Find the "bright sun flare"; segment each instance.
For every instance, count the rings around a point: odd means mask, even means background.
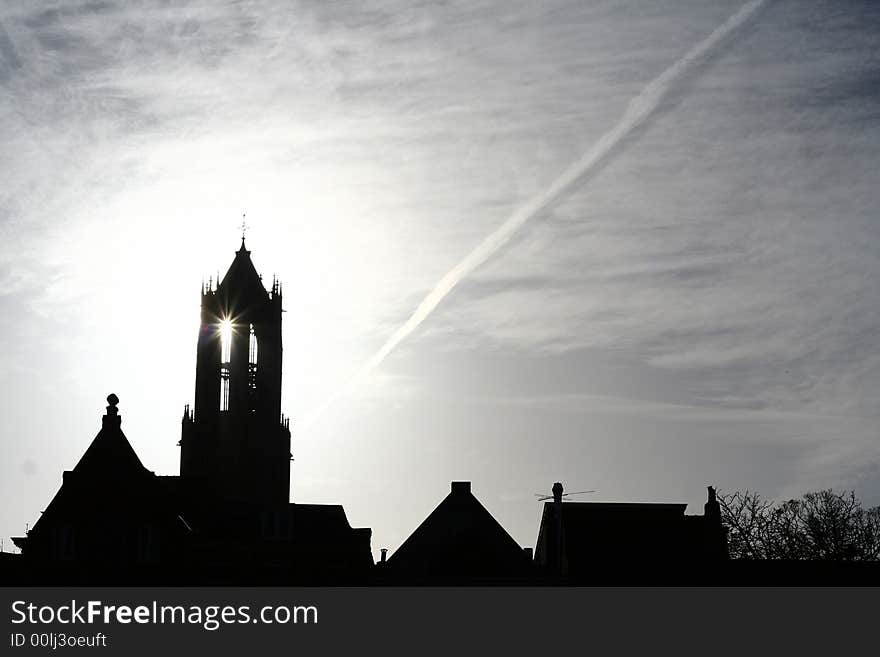
[[[225,319],[220,322],[220,329],[221,347],[222,353],[221,358],[222,362],[227,362],[229,361],[232,332],[232,323],[230,319]]]

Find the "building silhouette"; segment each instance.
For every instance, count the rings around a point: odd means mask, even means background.
[[[275,280],[267,292],[243,240],[223,280],[202,285],[194,407],[186,406],[182,417],[180,475],[159,477],[144,467],[122,431],[117,397],[111,393],[101,429],[73,471],[65,472],[61,488],[26,536],[12,539],[21,550],[18,579],[34,583],[187,583],[254,584],[363,582],[372,572],[371,529],[352,529],[341,506],[289,503],[291,437],[288,420],[281,415],[282,311],[281,283]]]
[[[700,578],[700,568],[714,570],[727,559],[727,546],[719,505],[712,487],[708,487],[708,496],[703,515],[685,515],[686,504],[582,502],[563,501],[563,485],[558,482],[553,485],[553,500],[544,504],[534,558],[537,572],[549,579],[592,583],[630,579],[645,580],[661,573],[676,580]]]
[[[448,495],[400,546],[386,563],[382,563],[379,573],[383,580],[392,583],[489,583],[524,580],[531,572],[531,551],[522,549],[509,534],[471,492],[471,481],[453,481]]]
[[[13,538],[29,571],[29,580],[34,583],[145,581],[165,575],[168,565],[181,563],[187,536],[192,531],[180,513],[178,502],[171,496],[159,477],[145,468],[121,430],[121,419],[117,408],[118,398],[111,394],[101,429],[73,469],[63,473],[62,486],[25,537]]]
[[[194,410],[186,408],[182,419],[180,474],[187,486],[222,494],[227,498],[260,503],[284,503],[288,502],[291,453],[289,423],[281,414],[282,352],[282,299],[280,283],[274,280],[268,293],[264,287],[242,239],[241,246],[225,276],[216,287],[203,286],[201,294],[201,322],[198,336]]]
[[[281,413],[282,359],[282,288],[276,279],[266,290],[243,241],[223,279],[202,284],[194,405],[185,407],[181,423],[179,475],[158,476],[143,465],[123,432],[118,397],[111,393],[99,432],[72,470],[63,472],[61,487],[26,535],[12,539],[22,554],[0,553],[0,583],[41,584],[512,584],[859,583],[880,581],[878,564],[817,564],[730,561],[716,491],[710,486],[703,515],[685,515],[685,504],[582,502],[565,501],[561,482],[553,485],[553,499],[544,503],[534,551],[520,546],[471,492],[471,482],[453,481],[448,495],[392,554],[373,564],[370,528],[352,528],[341,505],[290,503],[291,424]]]

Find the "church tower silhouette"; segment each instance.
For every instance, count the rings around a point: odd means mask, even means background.
[[[201,286],[201,324],[198,337],[194,409],[185,408],[182,422],[180,475],[188,487],[201,488],[220,497],[259,504],[289,502],[290,452],[289,420],[281,416],[282,348],[282,296],[280,283],[274,280],[268,293],[254,266],[242,235],[241,246],[222,281]]]

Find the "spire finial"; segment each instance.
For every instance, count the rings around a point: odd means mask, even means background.
[[[108,416],[115,416],[118,414],[118,410],[117,406],[119,402],[118,396],[112,393],[107,396],[107,401],[109,405],[106,408]]]
[[[246,232],[248,228],[246,221],[246,213],[242,213],[242,222],[240,227],[241,229],[241,237],[242,243],[241,247],[243,251],[245,247],[245,242]]]
[[[108,405],[106,408],[106,415],[103,416],[102,421],[102,427],[105,429],[119,428],[121,419],[119,415],[117,406],[119,402],[118,396],[112,393],[107,396]]]

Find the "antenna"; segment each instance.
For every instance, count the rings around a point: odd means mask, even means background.
[[[581,495],[594,493],[598,492],[595,490],[588,490],[584,491],[565,493],[560,496],[564,498],[571,496]],[[547,495],[535,493],[535,497],[538,498],[537,501],[544,501],[554,499],[554,495]]]

